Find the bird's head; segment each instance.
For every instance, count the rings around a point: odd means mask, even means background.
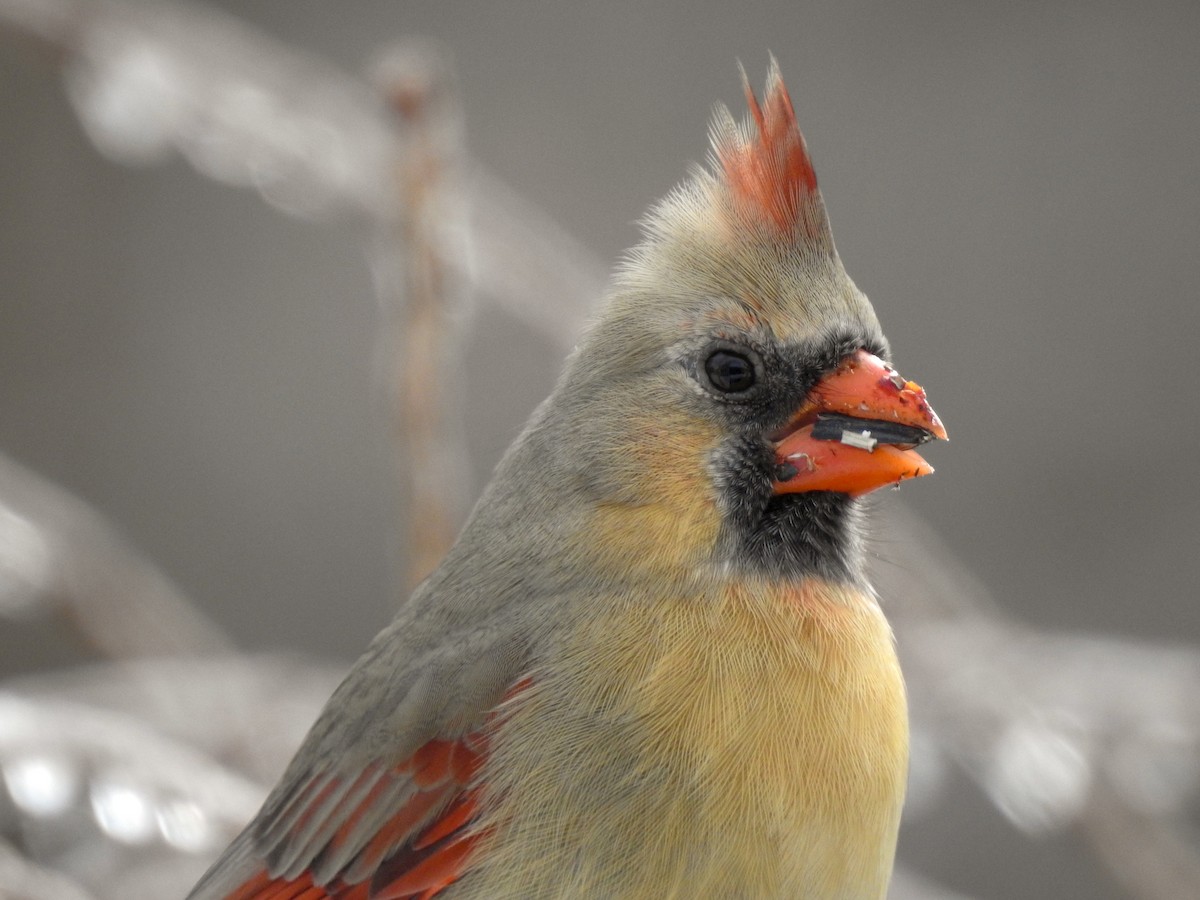
[[[810,158],[783,81],[773,63],[762,103],[745,87],[750,116],[740,125],[721,107],[712,126],[711,167],[697,170],[649,214],[644,241],[629,254],[608,304],[577,351],[559,388],[560,409],[567,409],[575,474],[610,534],[605,547],[622,547],[654,566],[691,558],[782,574],[856,575],[855,497],[933,471],[913,447],[946,434],[919,386],[899,376],[889,364],[889,349],[872,306],[847,275],[837,255]]]

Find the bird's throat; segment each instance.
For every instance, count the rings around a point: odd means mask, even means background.
[[[811,578],[837,583],[862,584],[860,502],[844,494],[827,491],[765,497],[758,506],[727,515],[723,522],[717,551],[739,571],[787,582]]]

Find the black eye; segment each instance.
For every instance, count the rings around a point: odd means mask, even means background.
[[[705,363],[705,371],[712,385],[723,393],[739,393],[750,389],[755,383],[756,377],[753,363],[746,356],[727,350],[717,350],[708,357]]]

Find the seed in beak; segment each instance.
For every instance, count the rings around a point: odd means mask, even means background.
[[[846,429],[842,431],[840,442],[849,446],[865,450],[872,453],[879,441],[871,436],[871,432],[867,430],[856,432]]]

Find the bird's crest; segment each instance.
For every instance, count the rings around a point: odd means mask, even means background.
[[[776,62],[772,58],[762,104],[756,97],[743,69],[742,79],[750,117],[739,126],[726,109],[719,109],[712,130],[713,149],[720,172],[728,189],[734,213],[741,220],[761,224],[787,238],[832,248],[832,241],[824,205],[804,138],[797,124],[792,103]]]

